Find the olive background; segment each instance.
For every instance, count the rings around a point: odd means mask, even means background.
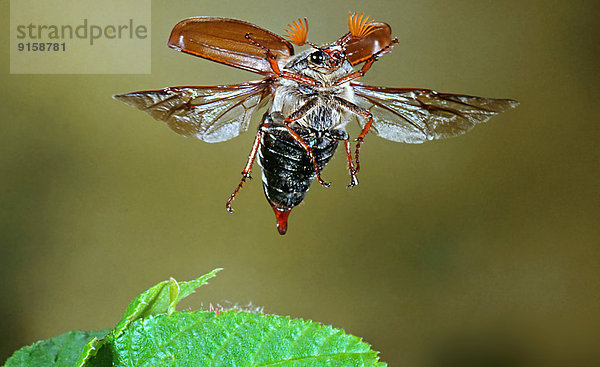
[[[114,325],[133,296],[164,279],[188,280],[221,266],[226,270],[181,305],[195,309],[212,304],[262,305],[264,312],[316,320],[365,338],[390,366],[590,366],[599,364],[600,314],[600,141],[597,5],[594,1],[330,1],[324,2],[152,1],[152,75],[9,75],[9,1],[2,1],[0,133],[0,362],[19,347],[72,330],[102,329]],[[304,203],[291,212],[287,236],[277,234],[274,216],[263,194],[257,165],[254,178],[234,201],[235,215],[224,211],[225,200],[238,182],[262,112],[256,115],[248,133],[226,143],[209,144],[177,135],[160,122],[111,98],[113,94],[178,85],[215,85],[257,80],[260,76],[171,50],[165,45],[172,26],[190,16],[210,15],[242,19],[281,34],[290,20],[308,17],[311,42],[329,43],[346,32],[348,11],[365,12],[374,19],[390,24],[399,44],[372,67],[362,82],[375,85],[430,88],[441,91],[520,100],[521,105],[460,137],[418,145],[397,144],[369,134],[362,149],[360,186],[348,191],[344,156],[340,150],[323,174],[334,183],[328,190],[314,184]],[[355,121],[349,131],[356,136]]]

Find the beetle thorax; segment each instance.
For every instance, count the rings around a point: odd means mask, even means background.
[[[292,123],[292,125],[298,125],[322,131],[341,128],[346,124],[350,117],[350,115],[347,111],[338,109],[332,101],[333,97],[338,97],[343,98],[349,101],[354,101],[354,93],[348,82],[339,86],[318,88],[300,84],[292,80],[281,79],[277,85],[274,97],[270,111],[276,111],[281,112],[287,118],[311,100],[316,100],[316,106],[308,112],[306,116]]]

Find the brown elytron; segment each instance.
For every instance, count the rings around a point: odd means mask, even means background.
[[[330,186],[321,176],[321,172],[333,155],[340,141],[344,142],[351,187],[358,184],[357,175],[360,169],[359,149],[367,133],[371,130],[381,137],[397,142],[416,143],[459,135],[499,113],[519,105],[513,100],[440,93],[432,90],[367,86],[354,81],[366,74],[378,57],[389,52],[398,41],[391,38],[391,29],[387,24],[368,20],[364,15],[355,13],[348,16],[349,31],[333,43],[318,46],[307,41],[308,23],[306,19],[299,19],[290,24],[285,38],[245,21],[213,17],[186,18],[175,26],[168,42],[170,48],[266,76],[261,80],[234,85],[202,87],[192,86],[172,87],[159,90],[134,92],[113,97],[164,121],[178,134],[197,138],[207,142],[219,142],[231,139],[246,131],[251,118],[258,108],[270,104],[260,124],[239,184],[226,202],[226,209],[232,213],[231,203],[249,177],[256,158],[261,168],[265,194],[275,214],[279,233],[286,234],[289,212],[303,200],[313,180],[317,179],[323,186]],[[362,127],[353,152],[345,127],[354,115]],[[296,55],[292,43],[298,46],[309,44],[310,48]],[[362,63],[356,71],[353,67]]]

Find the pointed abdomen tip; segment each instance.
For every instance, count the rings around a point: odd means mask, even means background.
[[[280,235],[282,235],[286,234],[287,230],[287,223],[288,217],[291,211],[291,208],[280,208],[274,205],[272,205],[273,210],[275,214],[277,222],[277,228]]]

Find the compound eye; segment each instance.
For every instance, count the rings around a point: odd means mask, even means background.
[[[325,59],[325,54],[323,51],[319,50],[314,52],[309,56],[310,63],[311,62],[318,65],[319,65],[323,64]]]

